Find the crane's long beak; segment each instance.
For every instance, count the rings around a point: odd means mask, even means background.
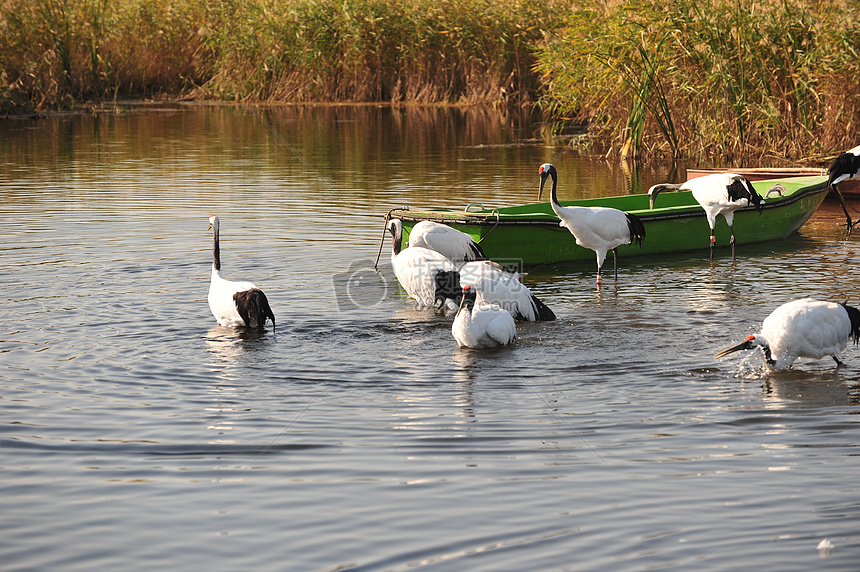
[[[749,336],[744,342],[723,350],[718,353],[713,358],[718,359],[727,355],[738,351],[745,350],[753,349],[754,345],[753,344],[754,336]]]
[[[465,300],[465,296],[464,294],[461,298],[460,303],[458,307],[457,314],[459,314],[463,307],[463,305]]]
[[[539,193],[538,200],[540,201],[542,195],[542,191],[544,187],[545,181],[546,183],[547,178],[546,174],[542,173],[541,174],[541,180],[539,189]]]
[[[462,311],[467,294],[472,288],[470,285],[465,285],[462,289],[460,302],[457,311],[455,315],[458,315]]]

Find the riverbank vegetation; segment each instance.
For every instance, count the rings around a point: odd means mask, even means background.
[[[716,162],[777,159],[816,160],[837,150],[855,146],[860,116],[860,23],[857,0],[632,0],[624,3],[589,0],[551,0],[547,2],[459,0],[0,0],[0,110],[72,108],[85,102],[155,97],[258,102],[376,102],[494,106],[504,110],[541,109],[551,118],[579,123],[622,157],[657,155],[711,158]]]
[[[537,68],[542,76],[546,105],[552,112],[588,120],[591,130],[610,135],[623,155],[665,153],[678,156],[711,157],[717,161],[822,158],[825,154],[855,146],[860,141],[860,22],[857,1],[798,2],[791,0],[678,0],[653,2],[635,1],[603,9],[597,5],[571,13],[563,30],[549,37],[537,52]]]
[[[32,104],[38,108],[69,105],[77,101],[100,98],[167,95],[226,100],[308,102],[391,102],[483,104],[528,104],[538,90],[533,47],[543,39],[541,21],[552,21],[551,14],[562,5],[556,0],[538,3],[465,0],[0,0],[0,65],[7,104]]]

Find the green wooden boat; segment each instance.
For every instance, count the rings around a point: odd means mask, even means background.
[[[592,250],[578,246],[568,230],[559,226],[558,221],[548,201],[493,209],[471,204],[461,212],[445,209],[414,210],[407,207],[392,210],[385,217],[402,219],[405,241],[413,225],[422,220],[431,220],[447,224],[470,235],[479,242],[488,258],[504,263],[531,265],[583,260],[593,261],[595,256]],[[646,226],[646,236],[641,247],[635,244],[619,246],[620,257],[704,250],[709,249],[710,233],[705,213],[689,191],[661,193],[653,211],[646,194],[627,195],[561,202],[565,205],[611,207],[636,214]],[[798,231],[822,203],[827,193],[827,178],[822,176],[806,176],[756,181],[752,184],[763,198],[777,182],[785,188],[781,196],[772,193],[767,199],[761,215],[752,206],[736,211],[734,221],[736,245],[784,239]],[[720,215],[716,227],[716,245],[728,247],[730,238],[728,226]]]

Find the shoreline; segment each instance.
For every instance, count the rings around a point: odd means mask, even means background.
[[[652,160],[673,160],[665,158],[652,157],[647,160],[620,156],[612,144],[611,136],[589,133],[587,129],[575,134],[562,135],[572,124],[548,118],[539,107],[533,104],[521,110],[500,109],[497,105],[465,103],[437,102],[393,102],[379,101],[375,102],[333,101],[228,101],[213,99],[199,99],[180,95],[161,98],[134,98],[111,101],[93,101],[81,103],[69,108],[37,111],[11,111],[0,115],[0,126],[5,121],[23,121],[67,117],[89,114],[94,115],[122,114],[137,111],[155,111],[160,108],[173,109],[200,107],[256,107],[273,109],[284,108],[384,108],[408,110],[429,109],[453,109],[461,111],[472,111],[492,112],[502,116],[518,116],[522,118],[540,117],[539,122],[549,124],[564,125],[552,135],[558,139],[560,144],[585,137],[590,141],[598,143],[599,152],[590,151],[581,145],[580,151],[627,163],[640,163]],[[799,159],[795,160],[775,157],[770,161],[762,161],[754,164],[744,161],[736,161],[720,163],[704,157],[698,159],[704,168],[731,169],[759,168],[770,169],[826,168],[836,155],[824,157]],[[685,162],[695,161],[697,158],[686,158]]]

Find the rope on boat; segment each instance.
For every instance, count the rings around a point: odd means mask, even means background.
[[[409,210],[409,206],[403,206],[405,207],[391,209],[387,212],[384,218],[384,223],[382,235],[379,247],[378,254],[374,266],[374,270],[378,270],[378,263],[381,256],[381,252],[384,245],[385,238],[385,234],[388,229],[388,223],[391,217],[391,213],[396,210]]]
[[[500,222],[500,215],[498,209],[493,209],[492,214],[496,215],[495,216],[496,220],[494,224],[489,231],[480,238],[477,242],[479,244],[496,229]]]

